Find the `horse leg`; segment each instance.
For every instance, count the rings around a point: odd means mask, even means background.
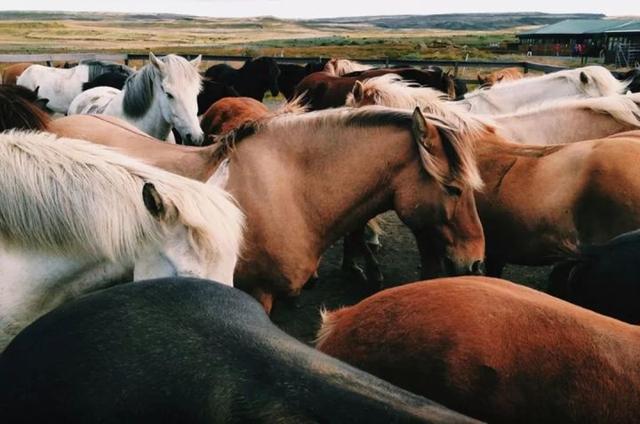
[[[365,232],[366,236],[366,243],[370,249],[374,253],[378,253],[382,246],[380,240],[380,234],[382,234],[381,222],[381,218],[377,217],[374,217],[367,223]]]
[[[381,289],[384,278],[379,266],[379,264],[371,247],[368,243],[363,243],[362,247],[365,261],[365,271],[367,279],[370,283],[374,283],[377,285],[376,289]]]
[[[365,273],[361,267],[357,265],[356,260],[360,247],[364,243],[363,234],[365,229],[360,229],[345,235],[343,242],[343,257],[342,268],[343,272],[353,275],[359,280],[364,282],[368,280]]]
[[[504,260],[489,256],[487,256],[485,261],[485,265],[486,275],[492,277],[501,278],[506,262]]]

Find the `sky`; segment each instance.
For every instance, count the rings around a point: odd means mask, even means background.
[[[85,0],[25,0],[15,1],[1,0],[0,10],[16,10],[17,5],[22,10],[104,11],[119,12],[179,13],[183,14],[222,17],[276,16],[282,18],[311,18],[349,16],[454,13],[483,12],[490,13],[500,12],[535,11],[557,13],[603,13],[610,16],[631,15],[640,15],[640,2],[635,0],[598,1],[576,0],[537,0],[533,1],[465,0],[289,0],[114,0],[89,1]]]

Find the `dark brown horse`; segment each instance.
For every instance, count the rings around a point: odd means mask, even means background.
[[[38,99],[37,92],[24,87],[15,85],[0,85],[0,132],[10,129],[28,129],[41,130],[45,128],[50,119],[46,107],[47,99]]]
[[[396,74],[406,80],[412,81],[423,86],[428,86],[448,94],[453,100],[456,96],[454,79],[450,76],[433,71],[410,68],[383,68],[357,72],[352,76],[336,76],[326,72],[316,72],[304,78],[296,88],[297,95],[304,94],[311,110],[317,110],[344,106],[348,95],[352,90],[356,82],[388,74]]]
[[[270,115],[269,109],[262,103],[254,99],[247,97],[229,97],[217,101],[209,108],[201,118],[200,124],[205,136],[205,141],[204,145],[210,144],[210,137],[227,133],[247,123],[258,120]]]
[[[273,58],[267,57],[259,57],[259,58],[247,60],[240,69],[236,69],[226,64],[220,64],[210,67],[205,73],[205,77],[209,79],[226,85],[235,89],[239,95],[253,98],[261,102],[267,90],[271,92],[272,96],[277,96],[279,92],[278,81],[280,71],[277,63]]]
[[[203,115],[216,101],[229,97],[238,97],[240,96],[234,88],[222,83],[205,79],[202,80],[202,89],[198,96],[198,115]]]
[[[484,241],[474,202],[473,189],[480,184],[466,138],[438,119],[425,119],[418,110],[414,114],[382,108],[366,108],[357,110],[337,110],[271,118],[255,126],[245,126],[214,145],[200,148],[164,144],[105,122],[98,134],[98,118],[74,116],[51,122],[50,131],[72,138],[79,129],[78,120],[91,120],[79,138],[113,146],[162,168],[203,180],[221,175],[216,170],[223,164],[222,175],[226,175],[226,188],[236,199],[247,216],[246,247],[236,271],[236,285],[251,293],[270,311],[274,296],[295,296],[316,269],[321,255],[334,242],[380,213],[393,208],[414,233],[420,253],[423,275],[470,273],[484,258]]]
[[[589,311],[534,290],[502,280],[480,277],[460,277],[415,283],[383,291],[354,306],[324,314],[317,347],[322,351],[410,391],[427,397],[473,417],[493,423],[635,423],[640,415],[640,328]]]
[[[312,62],[305,65],[304,66],[295,64],[278,64],[280,70],[280,74],[278,78],[278,84],[280,92],[284,95],[287,100],[292,100],[295,96],[295,88],[306,76],[315,72],[319,72],[323,70],[326,63],[326,61],[321,61],[317,62]]]

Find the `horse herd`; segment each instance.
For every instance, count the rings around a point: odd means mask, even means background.
[[[279,64],[270,58],[249,59],[240,70],[218,64],[200,74],[201,59],[150,55],[148,64],[137,70],[114,63],[87,61],[64,70],[22,63],[5,69],[0,90],[0,341],[0,418],[4,422],[431,422],[636,422],[640,416],[640,289],[637,283],[640,216],[640,116],[639,71],[615,74],[597,65],[527,77],[512,68],[477,77],[482,87],[468,93],[465,83],[439,68],[373,68],[337,58],[304,66]],[[323,252],[344,237],[343,269],[379,288],[383,275],[369,230],[381,238],[377,216],[392,209],[415,236],[423,281],[383,290],[353,306],[322,312],[315,349],[288,336],[268,320],[274,301],[300,295],[304,285],[315,279]],[[547,294],[499,278],[505,264],[554,265]],[[290,100],[276,111],[260,103],[267,92]]]

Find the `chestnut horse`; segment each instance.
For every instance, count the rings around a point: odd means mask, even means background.
[[[524,78],[524,74],[519,68],[515,67],[506,68],[491,72],[485,75],[477,74],[477,79],[480,85],[486,87],[490,87],[499,82],[505,81],[511,81],[520,79]]]
[[[412,68],[386,68],[366,71],[353,76],[338,77],[325,72],[316,72],[304,78],[296,88],[296,93],[300,95],[304,94],[311,110],[316,110],[344,106],[348,95],[353,88],[356,82],[389,74],[397,75],[408,81],[412,81],[423,86],[429,86],[448,94],[452,100],[456,97],[454,80],[450,75],[432,70],[423,70]]]
[[[317,345],[320,350],[406,389],[476,418],[494,423],[635,423],[640,415],[640,328],[586,310],[532,289],[502,280],[480,277],[461,277],[413,283],[383,291],[354,306],[324,314]]]
[[[2,76],[1,80],[2,84],[9,85],[16,85],[18,77],[28,68],[34,63],[17,63],[8,66],[2,70]]]
[[[253,121],[256,121],[269,115],[270,111],[264,104],[250,97],[228,97],[217,101],[207,110],[201,118],[200,124],[205,136],[205,144],[210,144],[210,136],[224,134],[239,127],[243,124]]]
[[[91,141],[117,146],[126,153],[144,158],[153,165],[199,179],[214,178],[221,162],[227,170],[226,188],[236,199],[247,216],[246,246],[235,275],[236,285],[253,294],[270,311],[274,296],[295,296],[316,269],[321,254],[334,242],[380,213],[393,209],[412,230],[417,240],[424,275],[460,274],[476,271],[484,256],[484,240],[472,193],[480,184],[467,139],[459,137],[459,132],[437,118],[425,119],[419,111],[410,112],[381,108],[367,108],[356,110],[336,110],[270,118],[256,126],[244,126],[212,145],[202,148],[163,145],[146,137],[118,136],[114,128],[107,129],[99,138],[90,134],[92,126],[97,131],[98,118],[83,118],[95,121],[81,136]],[[65,126],[63,121],[81,117],[68,117],[52,122],[48,130],[73,136],[78,127],[77,122]]]

